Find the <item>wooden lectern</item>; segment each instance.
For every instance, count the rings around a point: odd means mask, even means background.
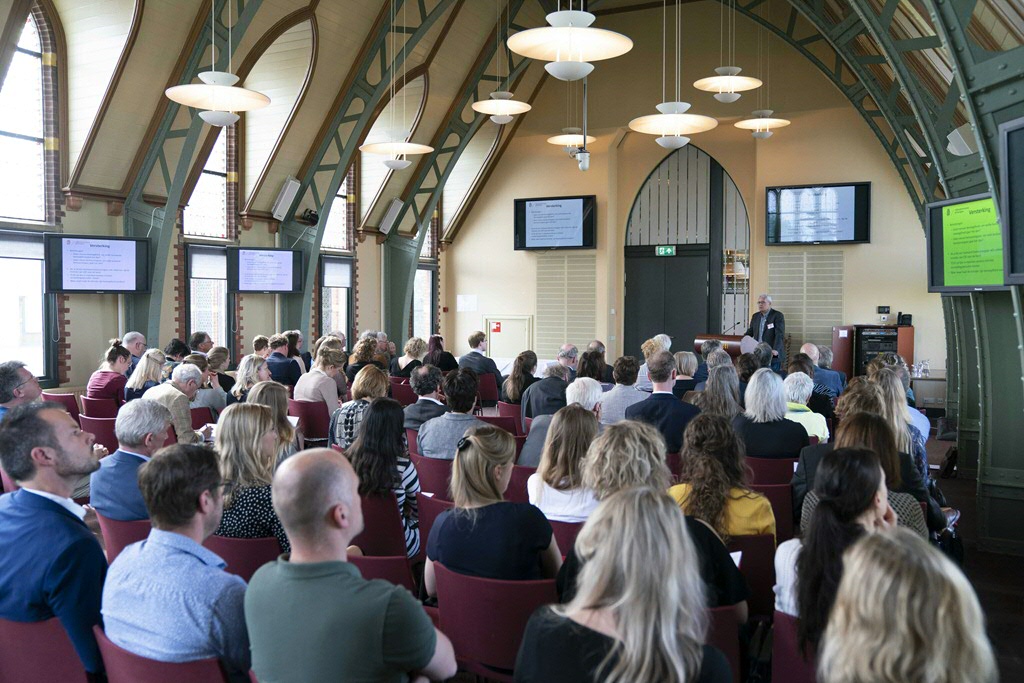
[[[699,360],[701,359],[701,345],[706,341],[714,339],[721,341],[723,349],[735,360],[741,353],[740,343],[743,338],[743,335],[727,335],[705,334],[695,338],[693,349]]]

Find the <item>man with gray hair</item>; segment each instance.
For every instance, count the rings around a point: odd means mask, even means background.
[[[832,351],[829,346],[817,345],[815,349],[815,355],[808,353],[817,366],[815,372],[815,380],[833,390],[838,398],[846,388],[846,379],[845,374],[831,368],[833,357]],[[806,353],[803,348],[815,345],[806,344],[800,350]]]
[[[170,380],[149,389],[141,400],[155,401],[167,408],[170,412],[177,442],[185,444],[201,444],[210,433],[209,424],[199,431],[192,430],[191,414],[189,404],[198,392],[202,378],[202,371],[196,366],[189,363],[184,363],[174,368]]]
[[[784,381],[784,387],[787,403],[786,418],[790,420],[801,424],[807,432],[809,437],[816,437],[819,443],[826,443],[829,439],[830,435],[825,417],[812,411],[807,407],[807,403],[813,391],[814,381],[806,374],[802,372],[795,372],[787,375]]]
[[[131,362],[127,372],[126,376],[130,377],[141,358],[147,349],[147,344],[145,336],[141,333],[136,331],[130,331],[123,336],[122,341],[122,345],[131,353]]]
[[[568,380],[571,384],[576,378],[579,350],[574,344],[566,343],[561,346],[556,358],[557,362],[568,370]]]
[[[549,415],[553,414],[566,405],[566,392],[568,385],[568,369],[562,365],[557,363],[549,366],[545,369],[545,377],[531,384],[523,393],[521,397],[521,413],[525,424],[525,418],[536,418],[542,415]]]
[[[772,297],[767,294],[759,294],[757,301],[757,311],[753,314],[750,324],[743,335],[753,337],[756,341],[768,343],[772,348],[772,357],[771,368],[777,371],[781,369],[781,359],[784,353],[785,322],[783,313],[772,308]]]
[[[582,377],[567,386],[566,393],[566,405],[577,404],[594,413],[599,421],[601,416],[601,403],[604,393],[600,383],[592,378]],[[554,415],[548,414],[533,419],[529,433],[517,462],[518,465],[535,467],[539,465],[547,434]]]
[[[435,366],[427,364],[415,368],[410,375],[410,384],[413,391],[418,397],[416,403],[405,406],[404,411],[404,428],[418,430],[423,423],[429,420],[440,416],[450,410],[442,401],[438,390],[442,383],[443,376],[440,370]]]
[[[19,405],[33,402],[39,399],[42,390],[35,375],[27,369],[25,363],[15,360],[0,363],[0,422],[4,419],[8,411]]]
[[[708,375],[712,368],[729,365],[733,365],[732,357],[723,348],[717,348],[707,356],[705,365]],[[695,391],[704,391],[706,387],[707,379],[699,382],[695,385]]]
[[[138,483],[138,469],[164,446],[172,419],[168,409],[156,401],[136,400],[126,404],[119,410],[115,424],[115,432],[119,445],[118,450],[100,461],[100,469],[91,475],[91,505],[104,517],[118,521],[147,520],[149,516]]]
[[[658,350],[667,352],[670,351],[672,340],[670,336],[664,333],[661,333],[646,341],[641,348],[645,358],[653,356]],[[649,377],[648,364],[646,361],[640,366],[635,384],[637,389],[648,392],[653,391],[653,382]],[[648,345],[653,345],[653,350],[648,350]]]
[[[699,384],[705,382],[708,378],[708,366],[707,362],[710,356],[714,351],[722,349],[722,344],[720,340],[716,339],[704,340],[700,347],[701,357],[699,361],[698,366],[693,376],[694,381]]]
[[[588,346],[587,350],[595,353],[599,353],[604,363],[604,375],[600,381],[606,384],[614,384],[613,370],[612,365],[607,362],[607,357],[605,344],[602,341],[594,339]]]

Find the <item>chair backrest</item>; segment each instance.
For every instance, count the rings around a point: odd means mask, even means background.
[[[166,446],[171,445],[177,443],[177,438],[175,430],[173,424],[168,427],[168,432],[167,437],[164,444]]]
[[[441,629],[452,641],[457,658],[471,661],[490,667],[509,670],[513,669],[527,622],[534,611],[540,606],[558,602],[554,579],[523,581],[503,581],[458,574],[435,562],[434,566],[440,611]]]
[[[748,605],[751,616],[770,616],[774,610],[774,595],[775,573],[774,566],[775,540],[771,534],[738,536],[731,537],[727,548],[731,552],[741,551],[740,572],[746,578],[751,594]]]
[[[365,556],[405,556],[407,552],[405,542],[404,529],[395,493],[389,493],[360,496],[365,530],[350,542],[362,550]]]
[[[279,542],[275,537],[251,538],[230,538],[216,535],[212,535],[204,541],[203,545],[221,557],[226,563],[225,571],[240,576],[248,583],[257,570],[266,563],[274,561],[282,552]]]
[[[676,478],[680,477],[682,469],[682,460],[681,455],[678,451],[674,453],[668,453],[666,456],[666,463],[672,475]]]
[[[532,424],[533,418],[528,417],[523,419],[523,424],[524,430],[526,435],[528,435]]]
[[[573,547],[576,538],[583,526],[582,522],[571,523],[553,520],[549,520],[555,538],[559,549],[563,557],[568,554],[569,550]]]
[[[2,480],[3,488],[5,493],[10,493],[20,488],[1,466],[0,468],[0,480]]]
[[[437,517],[445,510],[454,508],[454,504],[450,501],[438,498],[437,496],[427,496],[422,491],[417,493],[417,497],[419,520],[419,528],[421,536],[421,546],[425,548],[429,537],[430,531]]]
[[[498,415],[502,417],[512,417],[516,428],[515,435],[526,435],[522,423],[522,413],[521,406],[517,404],[512,404],[499,401],[497,404]]]
[[[41,400],[55,402],[62,404],[77,422],[80,412],[76,396],[70,393],[56,393],[41,391]]]
[[[507,488],[504,497],[506,501],[521,503],[529,503],[529,498],[527,488],[527,481],[530,476],[536,472],[536,468],[517,465],[515,465]]]
[[[90,398],[84,395],[81,397],[82,405],[82,409],[81,414],[92,417],[115,418],[118,412],[118,408],[115,400],[106,398]]]
[[[206,406],[190,408],[191,418],[191,425],[194,430],[200,430],[207,424],[216,423],[216,418],[211,407]]]
[[[486,402],[492,405],[496,404],[499,399],[498,389],[496,380],[493,374],[485,372],[478,375],[479,379],[478,394],[482,402]]]
[[[416,589],[407,558],[404,554],[400,556],[393,556],[379,557],[350,555],[347,560],[358,568],[364,579],[381,579],[406,588],[415,595]]]
[[[95,436],[96,443],[103,445],[112,453],[117,450],[119,446],[115,431],[116,417],[91,417],[83,414],[79,416],[80,425],[83,431],[91,433]]]
[[[800,648],[799,643],[796,617],[776,611],[774,617],[772,656],[772,680],[790,683],[816,683],[816,654],[812,652],[806,658]]]
[[[228,680],[218,660],[213,658],[184,663],[170,663],[153,660],[134,654],[118,646],[107,638],[101,627],[97,625],[93,629],[105,667],[108,683],[178,683],[185,681],[192,683],[224,683]]]
[[[518,435],[516,428],[516,424],[513,418],[498,415],[500,416],[479,416],[478,419],[488,423],[509,432],[514,436]]]
[[[330,415],[327,409],[327,404],[322,401],[308,401],[288,399],[288,414],[299,419],[305,441],[327,441],[330,430]]]
[[[750,487],[755,491],[764,495],[770,502],[776,522],[776,534],[777,544],[793,538],[795,524],[793,507],[792,488],[791,484],[763,485],[755,484]]]
[[[392,398],[400,403],[404,407],[416,403],[419,397],[413,390],[410,384],[406,383],[397,383],[393,377],[390,385]]]
[[[417,438],[418,436],[418,430],[407,428],[405,431],[410,455],[419,455]]]
[[[807,438],[809,438],[809,444],[812,445],[817,445],[819,442],[819,437],[816,435],[811,435]]]
[[[102,515],[97,512],[97,518],[105,545],[108,564],[113,562],[123,549],[129,545],[147,538],[152,527],[150,520],[124,521],[113,520]]]
[[[707,644],[715,647],[723,653],[728,661],[732,670],[734,683],[740,683],[740,638],[738,617],[733,605],[708,609],[709,624],[707,638]]]
[[[786,458],[765,458],[747,457],[746,461],[753,474],[752,483],[762,485],[787,484],[791,482],[798,459]]]
[[[31,681],[35,683],[85,683],[88,679],[83,666],[65,630],[57,618],[51,618],[43,621],[33,622],[16,622],[0,619],[0,681]]]
[[[434,496],[443,500],[450,501],[451,497],[449,486],[452,472],[453,461],[440,459],[423,457],[410,451],[410,458],[417,472],[421,490],[434,494]]]

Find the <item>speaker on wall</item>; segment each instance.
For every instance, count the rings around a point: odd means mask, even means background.
[[[285,180],[279,193],[272,207],[272,214],[275,219],[281,221],[285,220],[288,211],[299,189],[300,185],[299,180],[289,175]]]
[[[393,198],[388,205],[379,227],[380,232],[387,235],[394,229],[397,218],[403,204],[402,200],[398,198]]]

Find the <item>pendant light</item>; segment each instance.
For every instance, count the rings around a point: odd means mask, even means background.
[[[740,76],[742,68],[734,66],[720,66],[715,69],[716,76],[701,79],[692,84],[699,90],[715,93],[715,99],[723,103],[732,103],[741,98],[740,92],[752,90],[760,87],[762,83],[759,79],[750,77]],[[735,0],[729,0],[729,27],[724,29],[725,23],[724,18],[726,2],[723,0],[720,6],[720,63],[723,63],[725,58],[723,46],[727,35],[729,44],[728,57],[730,62],[735,63],[735,19],[737,14],[735,10]]]
[[[503,125],[512,121],[514,116],[528,111],[532,108],[530,104],[514,100],[512,92],[505,90],[496,90],[489,95],[490,99],[478,101],[472,104],[472,109],[477,112],[490,115],[490,119],[494,124]],[[495,0],[497,17],[495,38],[496,42],[497,69],[498,83],[501,83],[501,58],[505,48],[501,41],[500,0]],[[506,81],[511,79],[506,67]]]
[[[582,79],[595,68],[590,62],[618,57],[630,51],[634,42],[626,36],[613,31],[590,27],[596,18],[592,13],[582,10],[573,10],[570,0],[570,9],[550,13],[546,17],[549,26],[520,31],[507,39],[508,48],[520,56],[547,62],[545,69],[550,75],[560,80],[570,81]]]
[[[391,14],[390,46],[389,62],[392,70],[390,87],[388,136],[392,139],[384,142],[367,143],[358,147],[361,152],[383,155],[394,157],[381,161],[390,170],[401,170],[409,167],[412,162],[405,157],[411,155],[420,155],[434,152],[434,147],[408,142],[408,138],[412,136],[412,131],[402,131],[396,134],[394,123],[395,105],[395,98],[398,93],[396,85],[397,81],[397,71],[395,67],[395,49],[394,42],[396,14],[395,0],[392,0],[390,10]],[[406,120],[406,102],[407,96],[405,92],[406,80],[406,43],[402,45],[402,81],[403,85],[401,94],[402,106],[402,120]],[[403,3],[403,27],[405,23],[405,3]]]
[[[764,72],[766,86],[763,90],[758,92],[758,101],[759,109],[753,111],[751,117],[735,123],[735,127],[746,130],[751,130],[754,139],[767,139],[773,135],[773,130],[790,125],[791,121],[781,118],[773,117],[773,110],[769,108],[770,104],[770,41],[763,26],[758,35],[758,52],[759,70],[762,56],[764,53],[766,62]],[[762,94],[764,100],[762,104]]]
[[[629,122],[629,128],[636,132],[660,136],[656,140],[661,147],[668,149],[680,149],[690,141],[689,135],[710,130],[718,125],[718,121],[711,117],[687,113],[690,107],[689,103],[681,101],[680,87],[681,79],[681,37],[682,31],[679,4],[676,0],[675,35],[675,101],[665,101],[667,47],[665,38],[667,22],[666,0],[663,0],[663,75],[662,102],[656,108],[661,113],[635,118]]]
[[[237,86],[238,76],[232,73],[232,39],[231,2],[227,2],[228,14],[228,37],[227,41],[228,61],[228,71],[223,72],[215,70],[216,54],[215,0],[211,0],[211,70],[200,73],[198,77],[203,83],[178,85],[165,89],[165,95],[171,100],[182,105],[202,110],[199,115],[203,121],[213,126],[222,127],[232,125],[240,119],[236,112],[256,110],[270,105],[270,98],[258,92]]]
[[[596,141],[596,137],[584,134],[584,130],[577,125],[577,116],[576,85],[572,82],[566,82],[566,127],[561,128],[561,134],[547,138],[546,142],[561,147],[571,157],[575,157],[579,150]]]

